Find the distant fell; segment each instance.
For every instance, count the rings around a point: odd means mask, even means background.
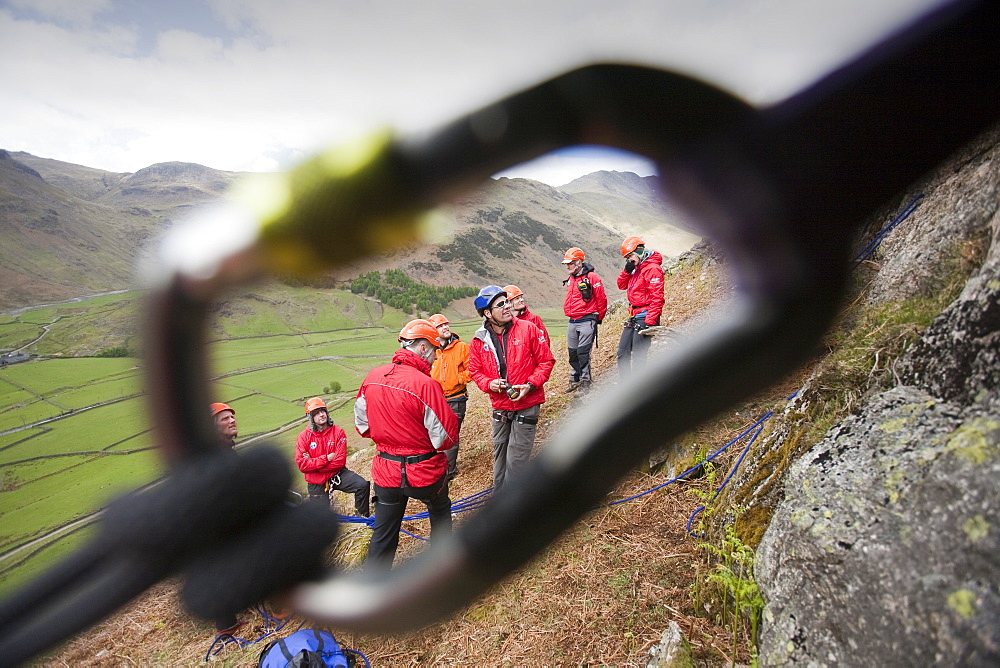
[[[581,246],[603,279],[612,298],[619,296],[614,279],[620,270],[619,243],[630,234],[646,235],[647,245],[668,257],[687,251],[699,238],[677,227],[675,218],[656,196],[656,179],[623,172],[596,172],[557,189],[530,179],[499,178],[441,208],[444,216],[452,222],[448,236],[436,245],[403,249],[379,258],[368,258],[331,273],[323,282],[346,281],[373,269],[401,269],[412,279],[436,286],[518,284],[536,307],[558,306],[562,301],[563,254],[569,246]],[[219,199],[241,174],[183,162],[158,163],[132,173],[114,173],[17,152],[4,154],[0,164],[0,227],[5,239],[0,255],[0,274],[5,288],[0,295],[0,310],[134,286],[135,263],[165,230],[195,207]]]
[[[643,177],[630,172],[599,171],[581,177],[559,188],[562,192],[572,195],[580,204],[589,208],[609,224],[625,234],[642,236],[648,247],[657,250],[665,256],[676,256],[691,248],[701,238],[685,227],[683,215],[663,198],[659,178],[655,176]]]

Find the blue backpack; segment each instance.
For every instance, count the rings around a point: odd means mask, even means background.
[[[331,633],[314,629],[302,629],[286,637],[270,643],[262,650],[258,664],[259,668],[319,668],[336,667],[347,668],[354,665],[354,661],[349,661],[348,656]]]

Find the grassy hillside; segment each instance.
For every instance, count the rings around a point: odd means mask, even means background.
[[[0,248],[0,278],[6,289],[0,295],[0,310],[135,287],[134,268],[164,231],[189,214],[193,208],[218,199],[240,175],[188,163],[160,163],[129,174],[117,174],[20,153],[0,152],[0,230],[5,242]],[[676,227],[676,217],[656,197],[648,178],[605,172],[577,182],[572,193],[526,179],[498,179],[443,206],[441,220],[451,220],[451,229],[436,245],[405,249],[337,269],[317,284],[347,281],[372,270],[402,269],[409,277],[430,285],[519,284],[539,307],[558,307],[563,269],[560,260],[568,246],[582,246],[601,275],[611,277],[619,272],[619,246],[624,236],[638,232],[649,237],[649,245],[669,257],[689,248],[698,238]],[[619,295],[613,281],[607,286],[613,297]]]

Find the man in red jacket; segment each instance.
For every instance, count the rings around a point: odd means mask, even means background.
[[[498,491],[524,468],[531,455],[541,405],[545,400],[543,385],[549,378],[555,362],[545,335],[531,321],[515,319],[505,292],[497,285],[483,287],[474,302],[477,311],[484,319],[483,327],[476,331],[470,344],[470,372],[478,387],[489,395],[493,411],[493,464],[494,492]]]
[[[393,356],[391,363],[376,368],[369,372],[359,389],[354,410],[356,427],[359,434],[374,441],[377,453],[372,462],[372,478],[374,483],[375,521],[364,569],[370,573],[391,570],[399,540],[399,532],[409,498],[420,499],[428,508],[432,537],[451,530],[451,501],[448,495],[447,460],[444,451],[454,446],[458,438],[458,420],[446,401],[441,385],[430,377],[431,365],[439,345],[437,329],[425,319],[407,322],[397,337],[402,347]]]
[[[529,309],[523,292],[517,285],[508,285],[503,287],[503,291],[507,294],[507,297],[511,304],[512,313],[516,318],[529,321],[536,325],[543,333],[551,350],[551,340],[542,319],[536,314]]]
[[[658,252],[646,250],[643,239],[637,236],[631,236],[625,239],[621,247],[621,253],[626,262],[624,268],[617,278],[617,284],[620,289],[625,290],[630,309],[617,349],[617,361],[620,379],[624,379],[641,364],[646,361],[651,339],[640,333],[649,327],[658,325],[665,299],[662,263],[662,257]]]
[[[567,331],[567,346],[571,372],[570,381],[566,391],[571,392],[578,389],[582,391],[589,390],[592,381],[590,359],[597,332],[597,326],[603,321],[607,311],[607,298],[601,279],[595,271],[593,266],[585,261],[585,252],[576,246],[566,251],[562,262],[569,272],[569,276],[563,283],[566,287],[564,302],[564,314],[570,319]]]
[[[324,401],[319,397],[312,397],[305,402],[305,412],[309,417],[310,425],[297,436],[295,461],[306,482],[310,501],[318,501],[330,505],[333,490],[354,494],[355,509],[358,516],[367,518],[370,513],[370,483],[361,476],[346,467],[347,449],[347,437],[343,429],[333,424]]]

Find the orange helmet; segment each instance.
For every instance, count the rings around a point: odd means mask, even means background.
[[[581,261],[585,259],[585,255],[583,250],[577,247],[570,247],[566,252],[562,261],[563,264],[568,264],[575,260],[581,260]]]
[[[621,245],[621,255],[624,257],[631,253],[636,251],[637,247],[644,246],[644,242],[639,236],[628,236]]]
[[[416,319],[407,323],[400,332],[398,339],[401,342],[422,339],[428,340],[434,347],[440,347],[439,334],[435,326],[427,320],[423,319]]]
[[[506,294],[508,299],[513,299],[520,296],[524,294],[522,290],[517,286],[515,285],[508,285],[503,288],[503,290]]]
[[[432,325],[436,328],[443,324],[449,324],[450,322],[445,315],[439,313],[430,316],[427,320]]]
[[[313,398],[307,399],[305,403],[305,414],[310,414],[314,411],[320,409],[326,410],[327,406],[321,397],[314,397]]]
[[[220,402],[210,404],[211,416],[214,417],[219,413],[223,411],[230,410],[235,416],[235,410],[228,405]]]

